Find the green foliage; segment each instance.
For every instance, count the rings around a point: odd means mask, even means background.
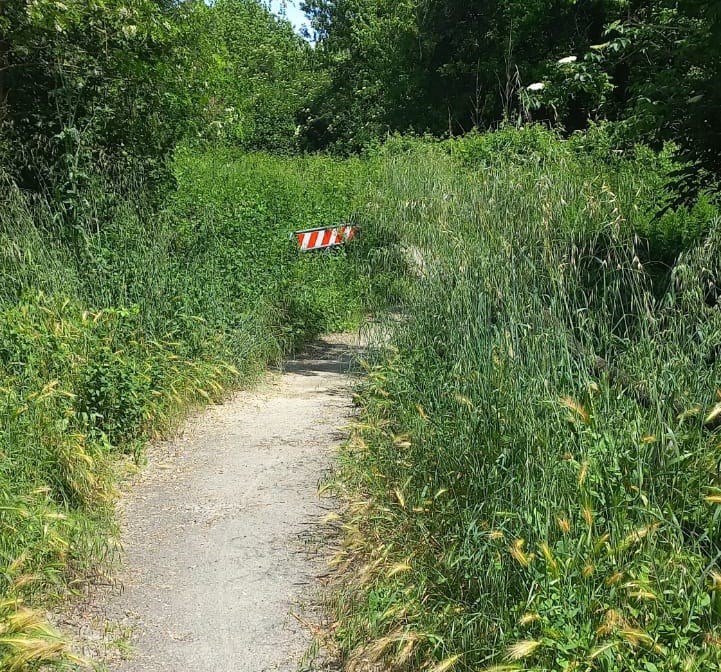
[[[539,125],[529,125],[517,130],[510,129],[501,132],[482,134],[470,134],[460,139],[448,142],[446,146],[451,155],[458,158],[463,165],[475,169],[486,169],[510,161],[533,164],[543,163],[547,160],[556,161],[562,159],[569,160],[571,156],[571,146],[560,143],[560,134],[550,132]]]
[[[24,188],[40,194],[66,209],[70,218],[86,221],[89,192],[93,207],[99,207],[98,193],[105,191],[110,200],[122,194],[135,194],[141,184],[157,205],[172,182],[169,160],[181,138],[226,143],[252,149],[293,150],[297,143],[297,115],[319,81],[309,44],[257,0],[220,0],[210,6],[200,0],[180,2],[148,0],[110,0],[102,3],[71,0],[65,2],[10,0],[0,7],[0,169]],[[112,219],[101,212],[100,221]]]
[[[318,34],[318,52],[324,59],[330,78],[308,109],[303,130],[310,148],[332,146],[343,151],[355,151],[394,132],[430,133],[437,136],[463,134],[475,129],[495,128],[499,123],[538,121],[562,127],[567,133],[586,128],[589,122],[603,120],[618,122],[617,146],[622,149],[644,141],[660,149],[665,142],[674,142],[683,160],[678,188],[682,198],[714,185],[720,172],[718,124],[709,123],[719,106],[718,78],[721,73],[721,11],[719,3],[685,0],[562,2],[505,0],[498,2],[447,0],[412,0],[390,3],[385,0],[306,0],[304,5]]]
[[[183,79],[182,63],[193,38],[192,21],[195,4],[138,0],[95,3],[73,0],[64,3],[39,0],[31,3],[9,0],[0,7],[0,144],[0,162],[27,188],[47,193],[63,202],[75,203],[84,187],[93,184],[99,174],[117,181],[129,173],[142,173],[149,184],[166,182],[165,158],[181,136],[192,105],[192,91]]]
[[[664,198],[659,190],[673,164],[641,147],[626,156],[605,153],[602,130],[567,142],[538,127],[446,143],[390,145],[382,160],[386,190],[362,224],[375,236],[395,236],[415,276],[405,285],[398,315],[377,331],[392,334],[372,363],[360,397],[360,414],[334,485],[348,503],[338,564],[349,571],[336,603],[337,640],[351,667],[365,662],[402,670],[716,670],[721,661],[717,558],[721,544],[719,525],[718,432],[721,325],[718,212],[707,199],[692,215],[680,210],[674,215],[694,232],[675,248],[668,275],[663,282],[647,271],[654,261],[644,236],[653,235],[670,245],[651,205]]]
[[[303,120],[305,140],[311,150],[333,144],[338,150],[355,151],[384,136],[387,130],[409,130],[409,106],[419,102],[423,84],[422,64],[418,61],[419,39],[416,17],[418,4],[410,0],[391,2],[387,0],[350,0],[342,2],[327,2],[323,0],[314,0],[304,3],[304,9],[312,15],[314,25],[321,37],[321,43],[316,48],[327,62],[330,76],[308,106]],[[429,107],[412,111],[418,117]]]
[[[205,106],[205,124],[201,134],[206,139],[254,150],[258,149],[288,152],[297,148],[297,118],[306,102],[317,88],[319,75],[310,45],[295,33],[288,22],[277,17],[257,0],[218,0],[207,10],[205,38],[209,43],[203,48],[212,55],[212,65],[201,76],[205,77],[203,99]]]
[[[519,91],[520,103],[525,117],[530,120],[535,116],[539,116],[552,119],[554,123],[560,123],[583,127],[589,121],[605,118],[614,91],[614,87],[609,73],[599,66],[600,55],[592,50],[581,61],[574,55],[561,59],[547,67],[543,82],[530,84]],[[533,89],[541,89],[537,94]]]
[[[721,15],[718,3],[701,3],[694,0],[671,2],[661,0],[657,2],[629,2],[606,14],[603,38],[578,55],[578,61],[560,67],[556,64],[546,69],[544,91],[528,96],[531,107],[553,110],[552,118],[567,124],[569,116],[567,106],[582,97],[589,116],[618,120],[628,143],[641,141],[653,143],[658,147],[667,140],[677,143],[682,157],[688,163],[679,170],[681,195],[696,194],[719,175],[719,130],[707,121],[719,102],[715,84],[721,71],[721,52],[719,48],[721,32]]]
[[[114,560],[113,509],[115,484],[124,455],[140,461],[146,440],[172,429],[190,407],[220,399],[227,388],[249,383],[271,362],[320,332],[352,326],[358,322],[369,286],[356,261],[357,252],[302,256],[289,236],[293,230],[349,221],[365,205],[371,173],[365,161],[342,162],[320,157],[293,160],[223,151],[204,154],[183,150],[176,161],[177,190],[159,213],[142,199],[109,199],[101,192],[99,204],[88,201],[83,210],[91,219],[66,226],[66,212],[10,186],[3,187],[0,199],[9,206],[0,213],[0,277],[0,591],[0,630],[18,637],[0,641],[0,669],[35,669],[10,666],[34,642],[37,664],[70,662],[64,644],[21,603],[40,604],[84,582],[98,564]],[[92,225],[99,208],[108,219],[100,227]]]
[[[601,0],[589,3],[505,0],[501,2],[477,2],[412,0],[394,4],[381,0],[307,1],[304,5],[319,35],[319,53],[325,56],[331,78],[327,90],[322,91],[307,122],[308,137],[317,143],[353,150],[393,131],[440,134],[455,134],[523,118],[534,104],[524,97],[525,86],[538,80],[549,62],[571,55],[601,40],[604,24],[608,17],[616,18],[623,4],[613,0]],[[581,128],[609,90],[608,77],[576,77],[568,70],[558,67],[555,115],[569,128]],[[570,85],[573,90],[560,91]]]
[[[708,122],[720,102],[718,89],[714,84],[721,74],[721,9],[718,4],[686,0],[679,2],[648,2],[632,3],[629,11],[607,27],[608,41],[600,51],[605,57],[605,68],[615,67],[614,76],[619,87],[625,87],[629,107],[618,115],[627,121],[629,135],[659,142],[670,139],[678,143],[685,159],[692,162],[694,170],[684,169],[684,175],[695,177],[695,185],[686,179],[686,186],[698,186],[719,174],[719,152],[721,137],[717,126]]]
[[[295,338],[295,331],[305,334],[352,329],[358,325],[359,307],[368,290],[362,278],[349,273],[349,261],[345,251],[315,254],[301,259],[294,267],[292,274],[282,288],[284,299],[284,311],[289,317],[285,333],[291,340]]]

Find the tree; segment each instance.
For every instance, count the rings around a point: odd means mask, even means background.
[[[101,174],[117,179],[138,171],[149,184],[166,180],[165,158],[184,131],[192,98],[183,80],[181,52],[187,51],[193,15],[200,3],[190,2],[179,4],[166,0],[108,0],[104,2],[32,0],[6,0],[0,8],[0,89],[2,134],[6,150],[0,160],[25,188],[50,193],[59,198],[72,199],[94,175]]]
[[[618,8],[617,0],[590,0],[586,3],[561,0],[537,0],[525,3],[518,0],[407,0],[393,3],[386,0],[307,0],[305,6],[319,40],[319,52],[323,54],[331,71],[331,84],[313,121],[323,120],[327,142],[359,144],[390,131],[460,133],[476,128],[485,128],[518,114],[520,86],[534,81],[547,62],[587,48],[601,38],[606,18]],[[583,109],[577,110],[574,116],[583,118]]]
[[[209,91],[208,104],[215,117],[215,128],[219,137],[249,149],[291,150],[296,144],[297,117],[316,85],[317,80],[312,49],[306,41],[294,32],[290,23],[273,15],[267,8],[256,0],[218,0],[212,7],[212,28],[215,44],[215,56],[219,67]]]
[[[421,61],[422,51],[420,43],[418,6],[415,0],[308,0],[303,7],[309,15],[319,41],[317,50],[329,71],[327,84],[309,107],[305,120],[306,134],[312,147],[316,148],[331,144],[355,151],[388,131],[412,129],[428,110],[418,108],[423,104],[424,74]]]
[[[616,71],[624,74],[614,80],[626,103],[619,114],[635,137],[657,145],[667,141],[674,141],[681,150],[680,155],[689,165],[682,172],[680,185],[684,194],[693,195],[700,186],[712,179],[717,183],[721,172],[721,123],[718,116],[721,101],[721,2],[702,2],[698,0],[658,0],[650,3],[637,1],[630,6],[627,16],[609,26],[609,46],[620,45],[609,58]]]

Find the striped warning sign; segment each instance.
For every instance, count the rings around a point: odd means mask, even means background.
[[[337,227],[325,227],[295,232],[294,234],[302,251],[310,251],[326,249],[337,247],[350,241],[358,234],[358,228],[351,225],[345,225]]]

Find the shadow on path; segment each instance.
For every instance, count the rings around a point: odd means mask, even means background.
[[[359,371],[358,361],[363,355],[365,349],[361,343],[338,342],[334,339],[328,338],[322,338],[305,348],[298,357],[286,361],[283,365],[281,371],[287,373],[310,376],[317,376],[330,373],[343,375]]]

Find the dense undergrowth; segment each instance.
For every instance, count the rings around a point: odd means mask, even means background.
[[[54,207],[4,181],[0,193],[0,532],[0,669],[36,669],[46,663],[75,665],[62,640],[30,609],[76,588],[114,555],[113,499],[118,478],[151,438],[172,428],[189,408],[220,398],[225,389],[250,382],[268,364],[319,332],[354,326],[365,309],[396,304],[373,357],[359,399],[361,410],[334,486],[348,502],[343,548],[336,559],[346,579],[338,596],[335,635],[351,670],[381,664],[397,670],[716,670],[721,662],[721,568],[719,448],[721,343],[719,219],[715,204],[703,195],[692,209],[663,211],[674,195],[666,186],[676,167],[669,152],[614,152],[602,127],[564,140],[536,126],[443,142],[394,139],[362,161],[179,150],[175,164],[178,187],[161,209],[113,192],[98,190]],[[363,238],[345,254],[300,256],[290,232],[351,218],[363,225]]]
[[[117,480],[129,458],[141,459],[144,442],[171,429],[189,408],[220,398],[227,388],[249,383],[266,365],[317,333],[353,326],[360,316],[368,284],[345,253],[301,256],[289,235],[294,229],[344,222],[363,206],[366,170],[360,162],[315,158],[286,160],[221,150],[197,155],[188,150],[180,152],[175,166],[179,187],[161,211],[106,193],[90,193],[69,209],[52,207],[6,183],[0,191],[0,394],[0,669],[33,669],[47,662],[73,663],[62,642],[26,605],[36,606],[77,587],[114,555],[113,499]]]
[[[363,224],[378,237],[397,237],[414,274],[406,283],[382,358],[372,363],[359,397],[361,410],[334,486],[348,502],[342,548],[336,559],[345,579],[336,602],[336,638],[351,670],[385,668],[393,670],[645,670],[717,670],[721,660],[721,483],[719,465],[721,314],[718,285],[721,278],[720,223],[712,203],[702,199],[693,209],[662,214],[671,160],[641,148],[628,155],[607,151],[602,128],[563,142],[550,132],[531,128],[443,143],[394,140],[381,153],[384,185]]]

